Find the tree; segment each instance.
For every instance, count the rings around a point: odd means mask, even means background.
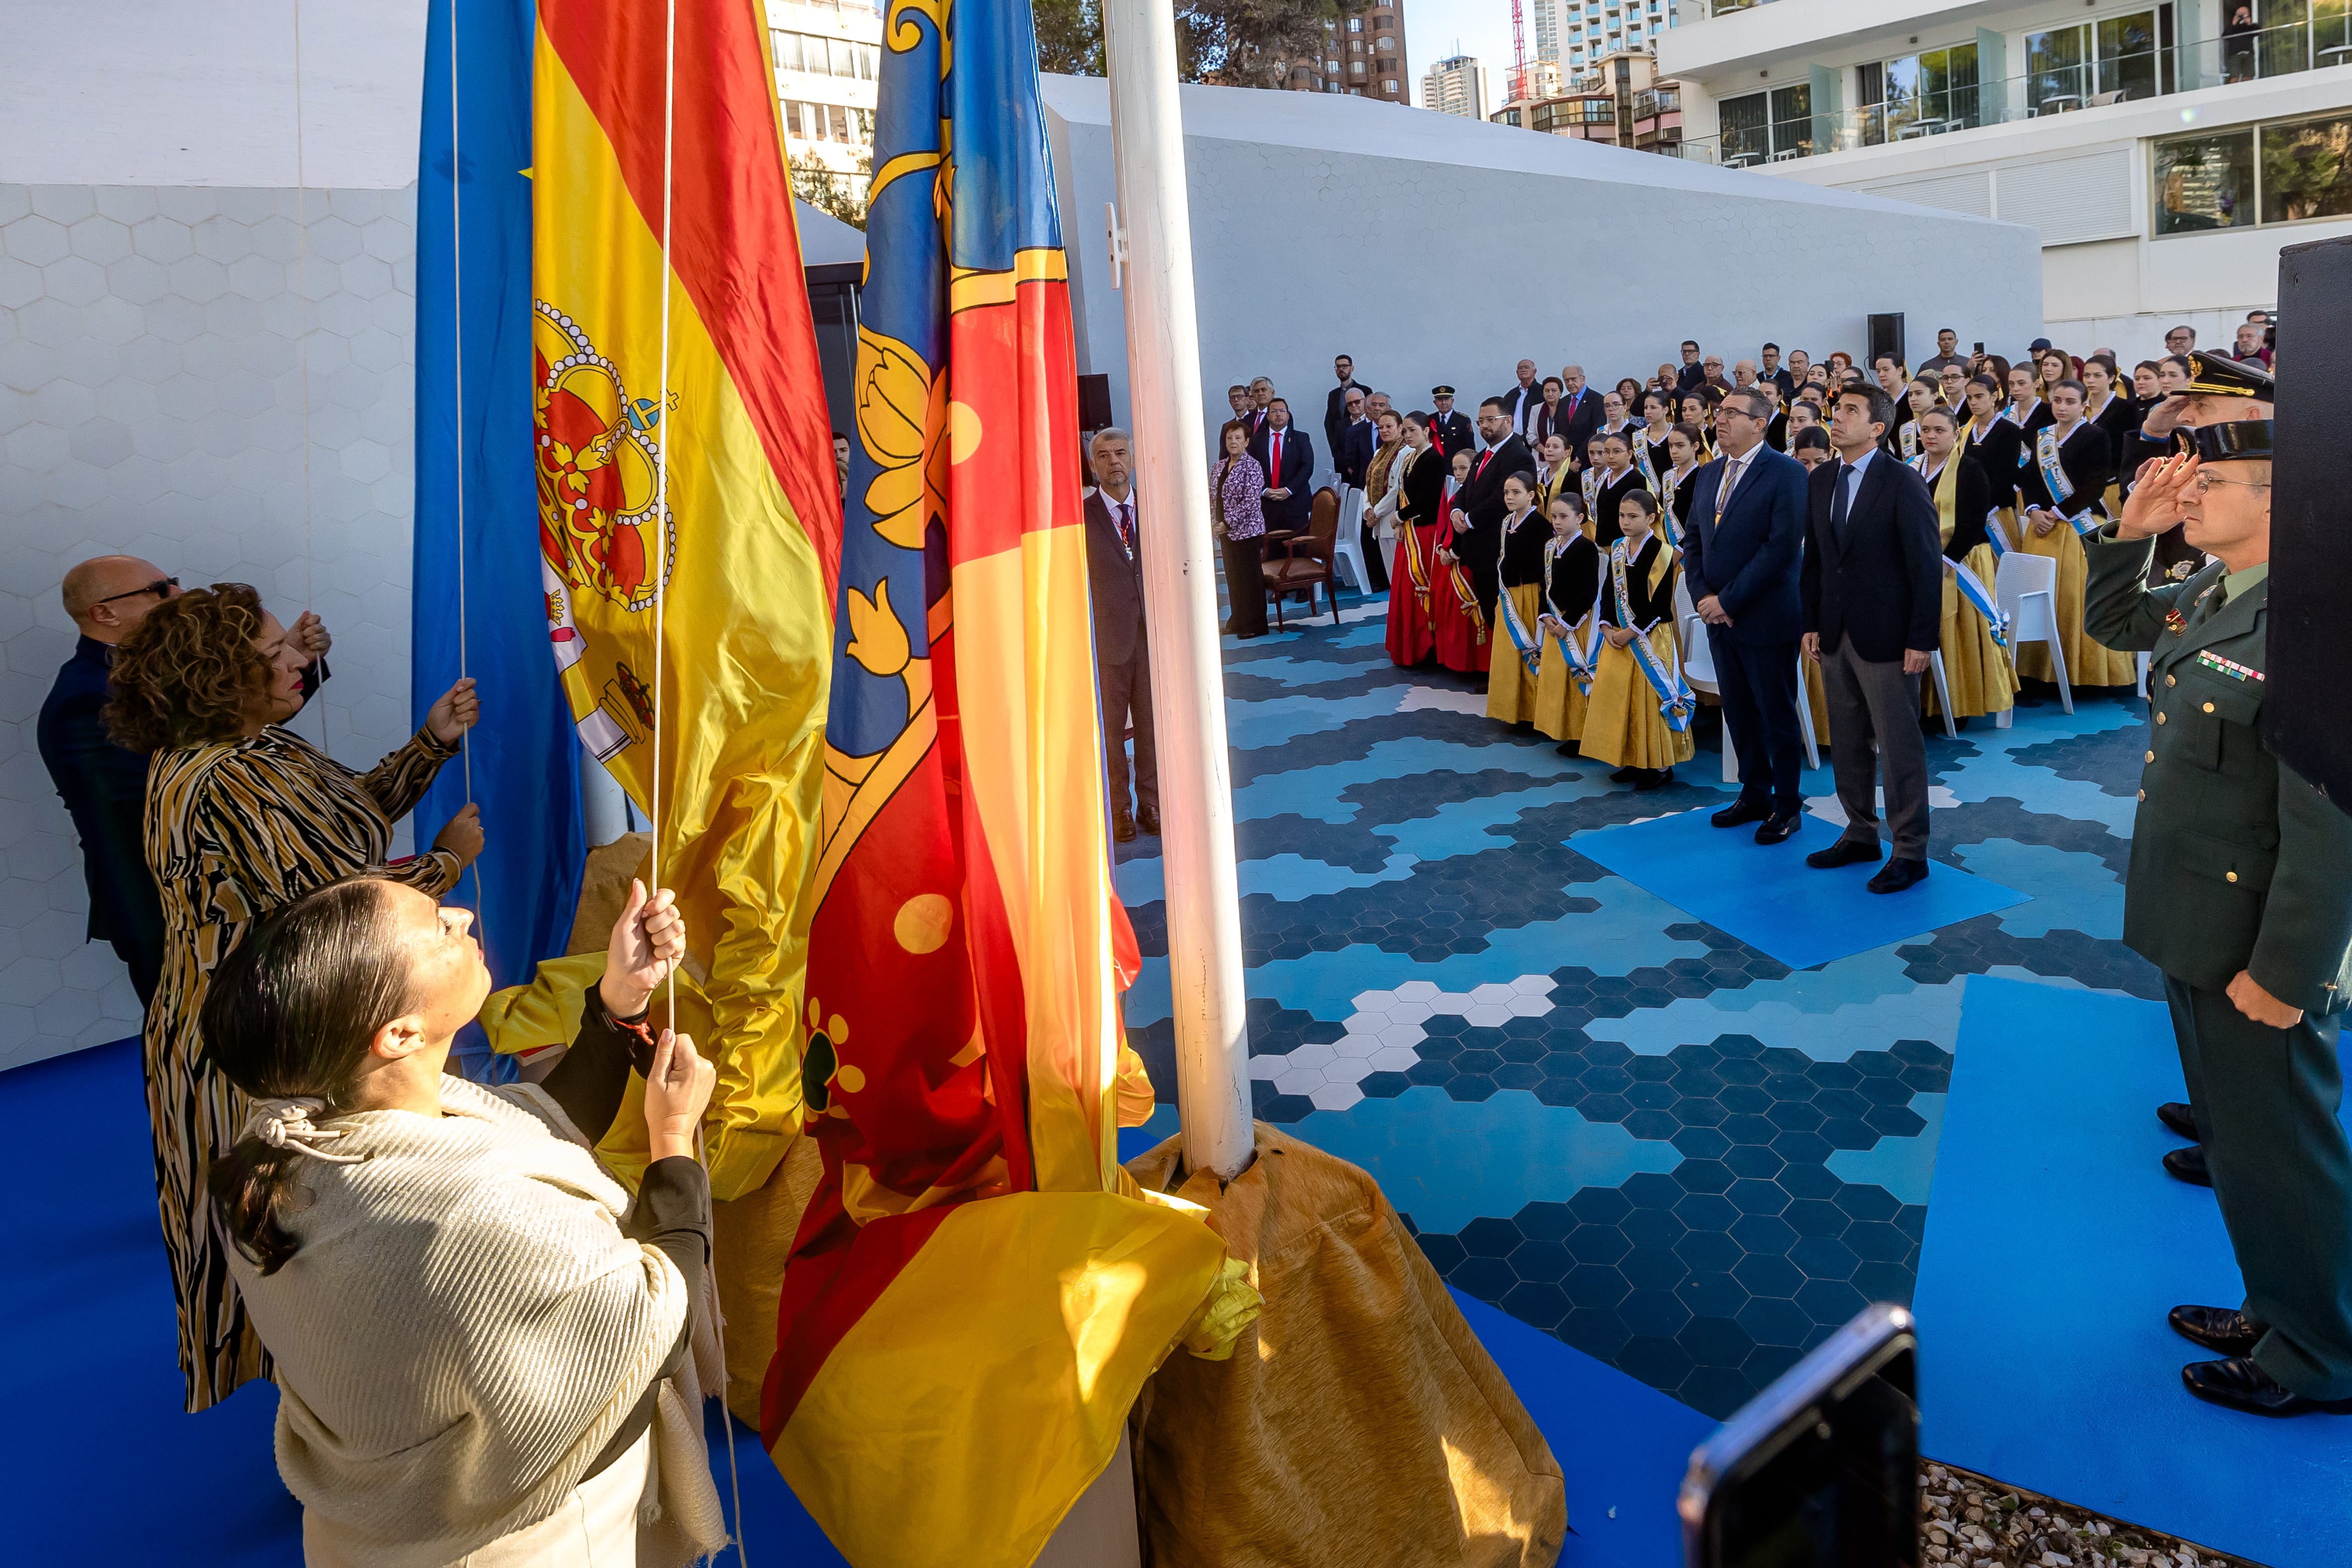
[[[1263,88],[1281,88],[1294,60],[1321,57],[1327,22],[1362,13],[1367,0],[1174,0],[1180,78],[1187,82]],[[1103,36],[1099,0],[1033,0],[1041,70],[1078,75],[1104,75]]]
[[[793,154],[788,161],[793,194],[800,200],[862,231],[867,223],[866,199],[854,193],[845,177],[813,153]],[[857,173],[870,178],[871,152],[863,151],[858,154]]]

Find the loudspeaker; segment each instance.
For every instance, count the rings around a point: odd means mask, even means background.
[[[1863,367],[1865,371],[1873,370],[1878,358],[1891,354],[1899,364],[1908,367],[1909,363],[1905,354],[1905,318],[1903,312],[1872,314],[1868,316],[1868,360]]]
[[[2275,417],[2270,588],[2263,727],[2265,742],[2289,766],[2341,807],[2352,810],[2352,531],[2346,525],[2341,410],[2352,406],[2352,363],[2340,351],[2352,329],[2352,235],[2284,247],[2281,253],[2276,319],[2278,380]]]
[[[1113,419],[1108,374],[1081,374],[1076,378],[1078,397],[1079,428],[1083,433],[1090,433],[1111,427]]]

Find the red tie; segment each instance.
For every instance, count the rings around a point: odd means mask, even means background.
[[[1276,431],[1272,434],[1270,455],[1273,472],[1271,477],[1274,486],[1279,487],[1280,476],[1282,469],[1282,439],[1280,432]]]
[[[1484,469],[1492,459],[1495,448],[1490,447],[1480,457],[1475,476],[1482,476]]]

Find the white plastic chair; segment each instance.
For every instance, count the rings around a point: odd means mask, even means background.
[[[1334,565],[1345,564],[1357,592],[1367,594],[1370,591],[1370,580],[1360,543],[1360,525],[1365,505],[1364,492],[1359,487],[1343,487],[1338,529],[1334,543]]]
[[[2056,560],[2014,549],[2000,556],[1995,588],[1996,602],[2008,620],[2011,657],[2025,641],[2043,642],[2050,653],[2064,713],[2074,714],[2069,678],[2055,612]],[[2000,714],[1996,727],[2009,727],[2012,709]]]
[[[1685,681],[1696,691],[1721,696],[1706,622],[1699,618],[1679,575],[1674,591],[1678,647]],[[1819,768],[1818,741],[1803,685],[1803,654],[1798,653],[1798,709],[1807,768]],[[1737,783],[1740,776],[1737,754],[1727,725],[1723,734],[1723,779],[1726,783]]]

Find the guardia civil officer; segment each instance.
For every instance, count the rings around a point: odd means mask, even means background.
[[[2179,1333],[2222,1357],[2183,1367],[2188,1390],[2209,1402],[2268,1416],[2352,1411],[2352,1148],[2336,1116],[2342,1090],[2336,1051],[2338,1015],[2352,980],[2352,820],[2276,758],[2258,731],[2265,685],[2272,423],[2261,419],[2196,426],[2194,447],[2146,468],[2121,517],[2090,538],[2084,630],[2107,648],[2151,653],[2151,720],[2127,879],[2124,942],[2162,969],[2194,1122],[2247,1291],[2242,1308],[2179,1305],[2168,1319]],[[2176,527],[2214,561],[2179,584],[2146,585],[2154,539]]]

